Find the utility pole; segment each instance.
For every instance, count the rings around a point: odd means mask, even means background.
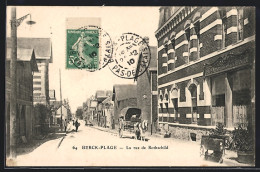
[[[10,99],[10,158],[15,160],[16,156],[16,123],[17,117],[16,119],[17,111],[17,78],[17,71],[16,67],[17,59],[17,35],[16,16],[16,7],[12,7],[11,12],[11,46],[12,44],[11,51],[10,71],[11,84]]]
[[[63,128],[62,123],[63,125],[62,116],[62,95],[61,82],[61,70],[59,69],[60,83],[60,93],[61,107],[61,131]]]

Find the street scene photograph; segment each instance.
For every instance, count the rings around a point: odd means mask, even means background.
[[[24,168],[41,167],[182,167],[255,167],[255,57],[256,14],[254,6],[46,6],[6,6],[5,105],[5,155],[5,168],[20,167]]]

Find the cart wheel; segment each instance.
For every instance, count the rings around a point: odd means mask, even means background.
[[[223,163],[223,159],[222,156],[219,160],[219,163]]]
[[[119,137],[122,138],[123,134],[122,128],[119,132]]]
[[[201,157],[205,155],[205,146],[203,145],[201,145],[200,150],[200,157]]]
[[[209,159],[208,158],[208,150],[206,150],[205,155],[205,160]]]

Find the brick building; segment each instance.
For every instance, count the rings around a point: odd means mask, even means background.
[[[160,7],[160,16],[159,27],[155,34],[158,41],[158,90],[159,124],[172,132],[173,136],[180,137],[184,139],[188,139],[191,132],[197,133],[198,138],[205,133],[207,129],[214,128],[218,122],[223,123],[228,129],[232,129],[239,124],[248,125],[254,124],[255,74],[255,8],[251,7],[190,7]]]
[[[146,71],[142,75],[137,78],[137,106],[140,110],[141,108],[142,116],[143,120],[148,120],[149,122],[148,126],[149,125],[148,129],[151,133],[151,129],[152,127],[152,132],[156,131],[156,120],[158,119],[157,104],[158,99],[157,96],[157,47],[151,46],[149,46],[151,53],[151,58],[149,66]],[[152,126],[151,128],[151,124],[153,124]]]
[[[19,144],[22,140],[23,135],[28,141],[32,138],[33,132],[34,121],[33,114],[33,72],[39,71],[36,62],[34,50],[30,49],[18,48],[17,51],[17,133],[17,138]],[[6,63],[5,67],[6,67],[5,79],[6,83],[5,92],[6,120],[6,140],[7,154],[9,154],[10,144],[10,97],[11,85],[10,70],[11,48],[7,44],[6,59]]]

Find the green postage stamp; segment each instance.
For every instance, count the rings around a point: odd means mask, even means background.
[[[67,44],[66,67],[68,69],[84,69],[92,71],[97,70],[99,67],[99,30],[97,29],[86,30],[84,29],[67,29],[67,41],[66,39]]]

